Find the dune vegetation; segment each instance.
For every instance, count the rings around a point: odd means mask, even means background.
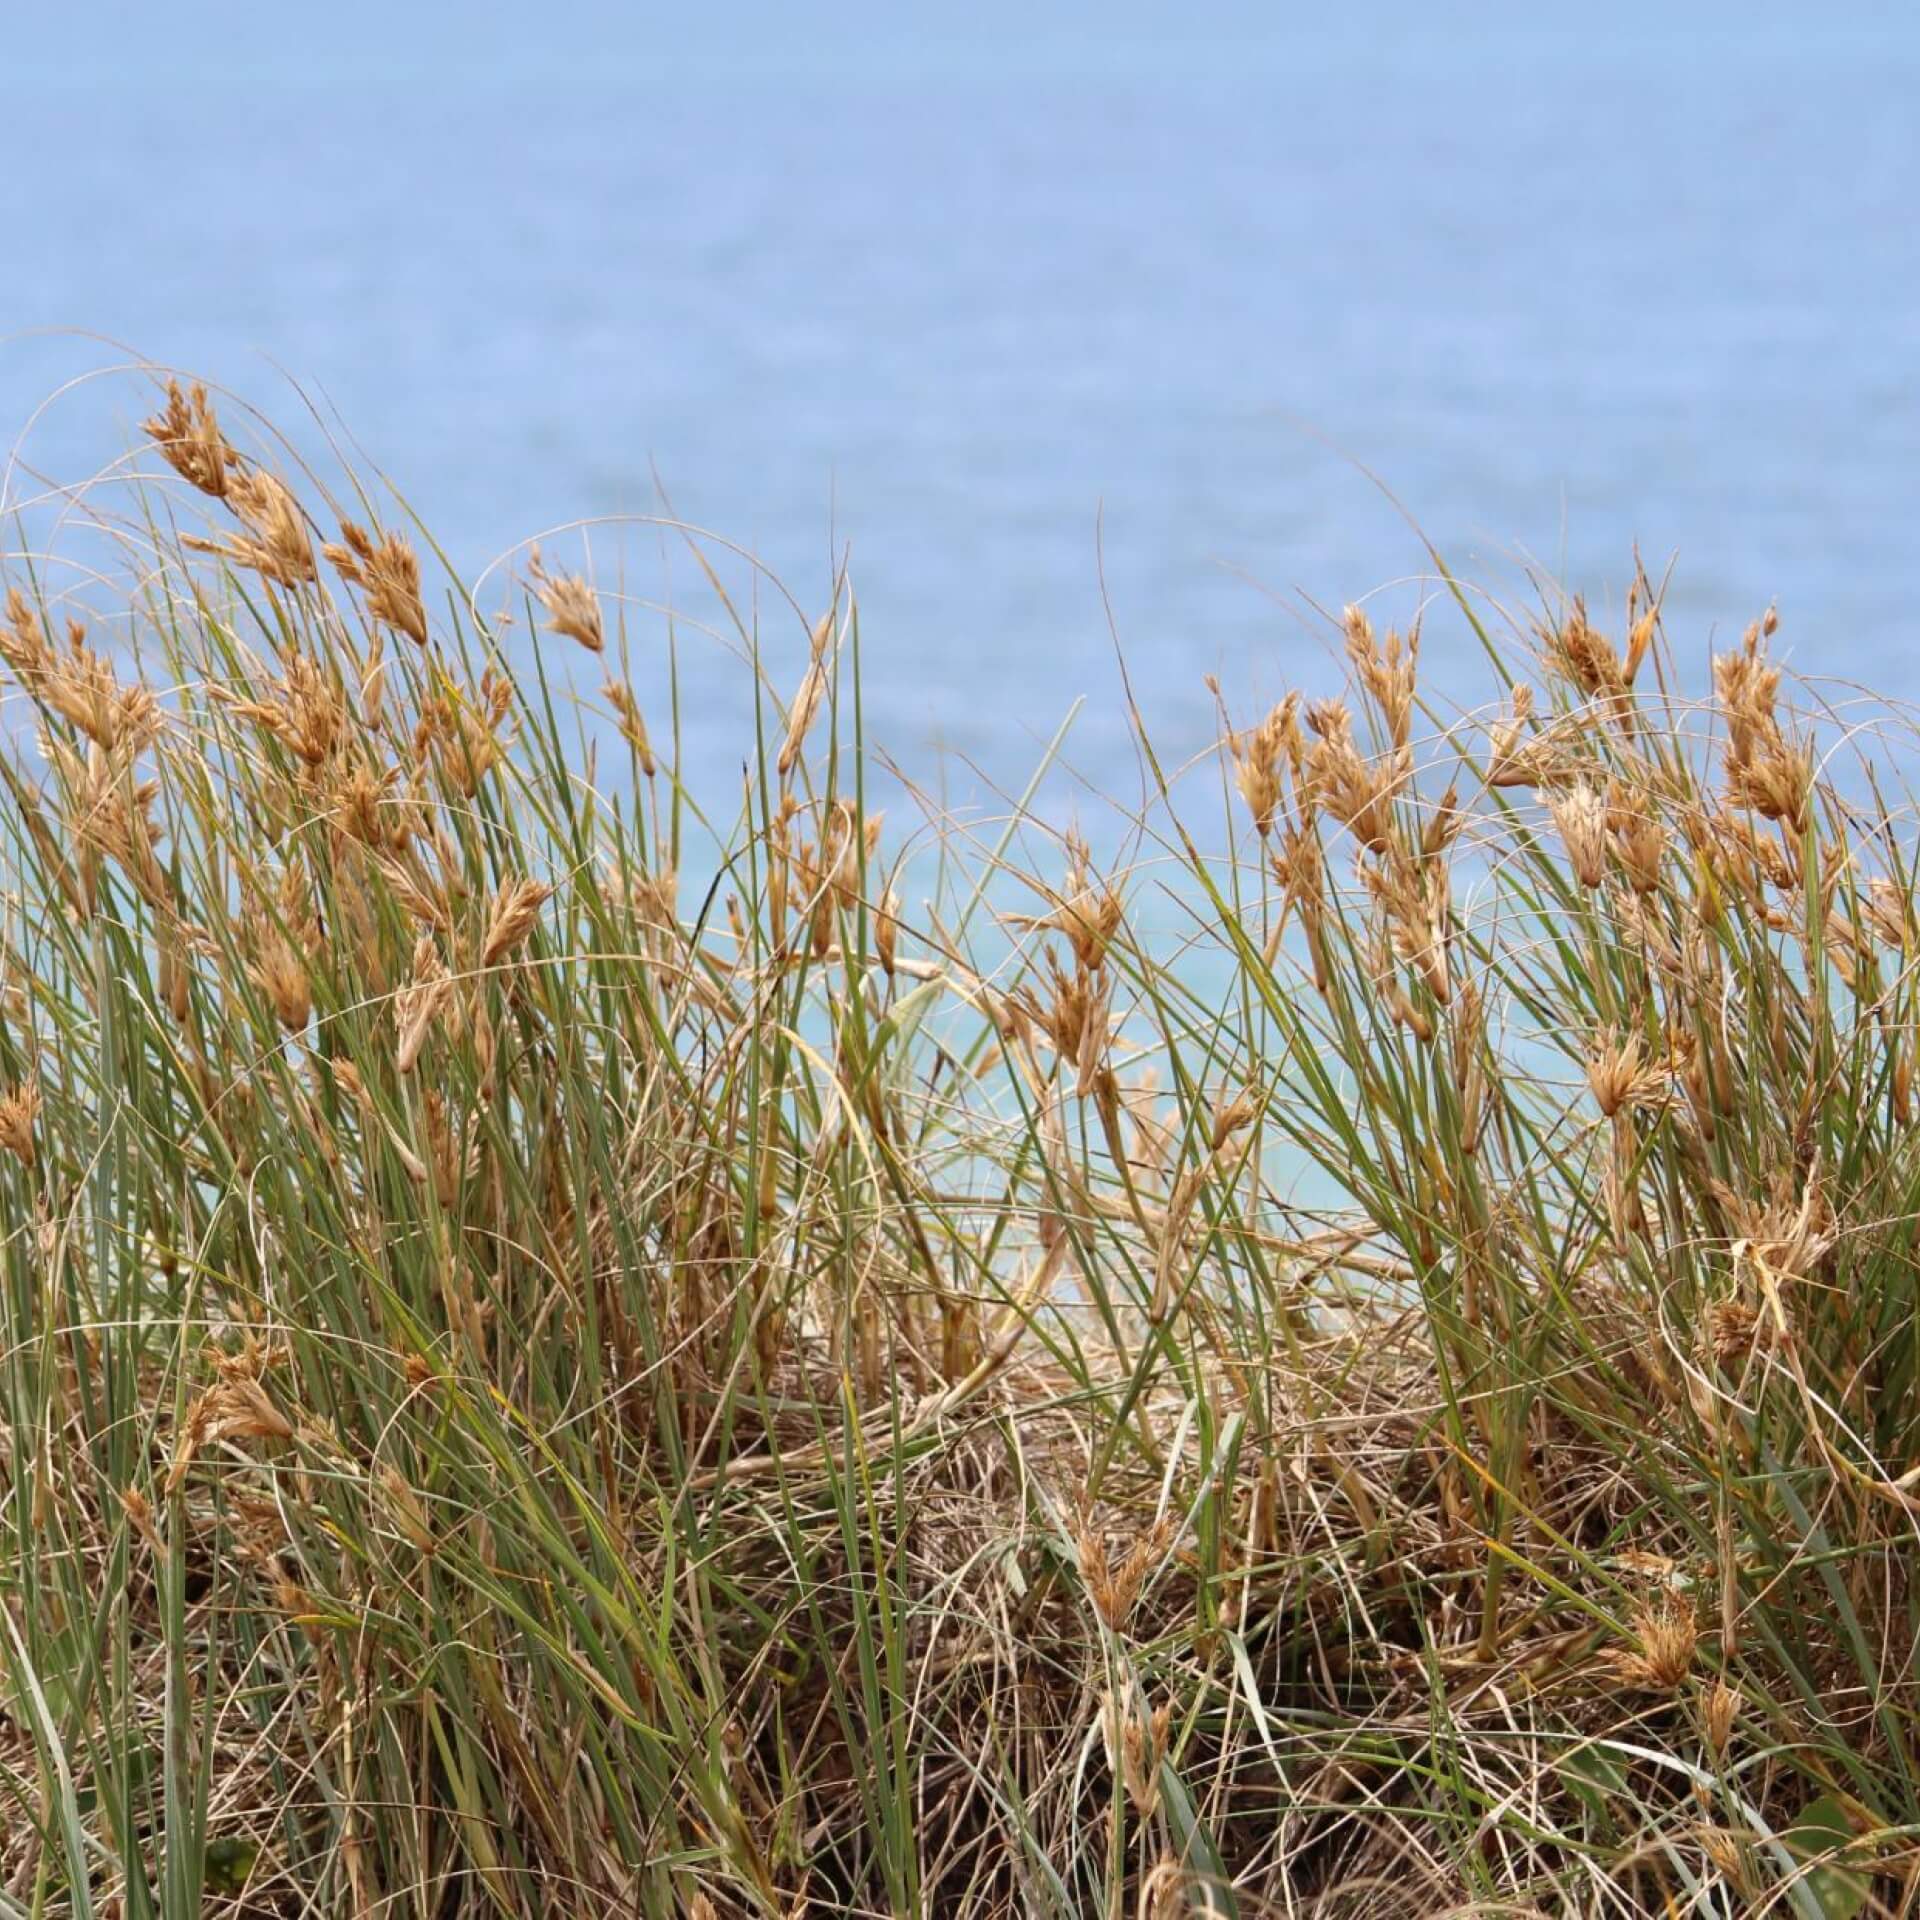
[[[1418,640],[1352,608],[1328,630],[1347,675],[1221,723],[1215,752],[1175,769],[1131,711],[1146,790],[1112,858],[1027,799],[962,822],[881,762],[863,734],[853,583],[732,593],[710,536],[662,526],[753,686],[731,791],[681,781],[681,700],[633,690],[668,627],[555,539],[511,559],[510,627],[456,583],[395,495],[313,475],[241,410],[161,379],[138,453],[56,516],[85,567],[24,536],[7,543],[0,926],[0,1915],[532,1916],[1897,1913],[1915,1909],[1920,1497],[1916,907],[1907,721],[1785,680],[1766,613],[1685,691],[1658,581],[1638,568],[1608,619],[1555,591],[1508,615],[1431,561],[1436,612],[1485,644],[1487,708],[1441,712],[1422,691]]]

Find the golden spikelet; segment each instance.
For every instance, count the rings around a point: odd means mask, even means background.
[[[1784,823],[1796,833],[1804,832],[1814,779],[1814,766],[1809,748],[1781,743],[1772,749],[1729,769],[1729,797],[1737,804],[1749,807],[1766,819]]]
[[[1136,1539],[1124,1558],[1116,1564],[1111,1558],[1105,1536],[1084,1516],[1076,1529],[1076,1545],[1083,1584],[1102,1622],[1113,1632],[1123,1632],[1131,1618],[1149,1573],[1166,1556],[1176,1530],[1172,1521],[1163,1518]]]
[[[1195,1910],[1205,1911],[1212,1901],[1195,1893],[1198,1882],[1190,1877],[1186,1864],[1177,1855],[1166,1853],[1161,1855],[1144,1877],[1141,1887],[1139,1920],[1179,1920]]]
[[[617,718],[620,732],[633,753],[640,772],[650,780],[656,774],[657,764],[641,709],[630,687],[623,682],[610,679],[604,685],[603,691]]]
[[[545,567],[538,544],[530,548],[528,573],[536,594],[546,614],[546,630],[565,635],[596,655],[604,649],[604,631],[600,606],[594,591],[581,574],[555,575]]]
[[[192,976],[187,951],[187,936],[174,915],[163,915],[157,934],[158,955],[157,988],[161,1002],[166,1006],[176,1023],[184,1027],[190,1013]]]
[[[142,684],[122,689],[109,663],[87,646],[84,627],[77,621],[68,622],[66,649],[57,648],[47,636],[43,619],[17,586],[8,590],[4,619],[0,619],[0,654],[29,695],[111,753],[125,746],[130,756],[144,751],[159,730],[159,708],[150,690]]]
[[[1612,642],[1590,625],[1583,597],[1576,594],[1566,615],[1559,623],[1542,631],[1544,660],[1550,669],[1589,698],[1620,695],[1626,693],[1631,680]]]
[[[409,543],[399,534],[389,534],[376,541],[363,529],[351,521],[341,523],[341,543],[323,546],[323,555],[349,584],[359,587],[365,596],[368,612],[375,619],[424,647],[428,639],[427,618],[421,594],[418,557]]]
[[[1302,750],[1299,727],[1297,694],[1292,694],[1270,711],[1263,722],[1249,734],[1227,733],[1227,743],[1235,765],[1236,785],[1252,816],[1255,828],[1263,839],[1271,834],[1283,790],[1283,777],[1289,766],[1299,764]]]
[[[1702,1852],[1712,1866],[1726,1881],[1741,1905],[1750,1907],[1756,1888],[1753,1841],[1737,1829],[1709,1823],[1700,1823],[1692,1829]]]
[[[268,1001],[280,1025],[290,1034],[304,1033],[312,1016],[312,997],[307,958],[319,950],[319,930],[304,883],[291,866],[281,876],[277,915],[256,904],[246,915],[250,947],[248,970],[255,984]]]
[[[102,857],[118,861],[142,895],[160,911],[171,905],[169,884],[155,852],[161,833],[150,812],[158,791],[154,782],[134,777],[129,742],[110,754],[91,741],[84,755],[43,730],[38,743],[43,757],[53,769],[61,791],[63,824],[78,855],[82,890],[91,903]]]
[[[897,942],[900,925],[899,917],[901,901],[897,892],[889,889],[884,895],[874,922],[874,937],[876,953],[889,980],[895,976],[897,962]]]
[[[1064,891],[1054,898],[1053,910],[1045,916],[1006,915],[1008,924],[1030,931],[1057,931],[1067,938],[1081,967],[1094,972],[1103,967],[1110,946],[1121,925],[1124,910],[1119,896],[1109,887],[1093,880],[1090,849],[1077,833],[1070,829],[1065,836],[1068,862]]]
[[[1215,1103],[1209,1129],[1209,1151],[1218,1156],[1235,1136],[1251,1127],[1259,1114],[1261,1103],[1255,1090],[1249,1087],[1240,1089],[1230,1096],[1225,1094]]]
[[[366,664],[360,676],[359,695],[361,717],[370,730],[380,730],[385,718],[388,663],[381,629],[376,625],[371,634]]]
[[[788,793],[766,826],[768,924],[771,937],[776,946],[784,946],[790,886],[797,884],[791,826],[800,804]]]
[[[1683,1599],[1669,1595],[1652,1605],[1636,1609],[1633,1622],[1638,1646],[1616,1657],[1615,1665],[1622,1680],[1629,1686],[1649,1692],[1672,1693],[1680,1687],[1690,1671],[1700,1635],[1692,1610]]]
[[[1547,805],[1557,826],[1576,877],[1585,888],[1597,889],[1605,882],[1607,857],[1607,806],[1600,790],[1584,779],[1550,794]]]
[[[119,1505],[138,1536],[154,1552],[161,1552],[163,1544],[154,1525],[151,1501],[139,1489],[130,1487],[116,1491]]]
[[[1426,1010],[1409,996],[1400,982],[1390,958],[1384,952],[1375,954],[1373,966],[1374,984],[1393,1019],[1424,1046],[1434,1039],[1434,1025]]]
[[[1091,1090],[1096,1071],[1105,1057],[1109,1035],[1110,983],[1105,976],[1079,966],[1071,976],[1062,968],[1050,946],[1045,953],[1049,989],[1044,996],[1024,985],[1009,996],[1007,1004],[1015,1020],[1026,1029],[1036,1028],[1047,1035],[1062,1063],[1074,1067],[1077,1093]]]
[[[1405,637],[1390,628],[1384,642],[1379,641],[1365,611],[1357,606],[1348,606],[1343,617],[1348,658],[1361,685],[1386,721],[1389,737],[1396,751],[1405,751],[1409,745],[1417,672],[1419,629],[1417,621]]]
[[[1766,1345],[1769,1326],[1763,1323],[1759,1310],[1751,1301],[1735,1295],[1713,1302],[1708,1311],[1705,1330],[1707,1349],[1719,1364],[1738,1369],[1757,1348]]]
[[[184,394],[176,378],[167,379],[165,407],[142,423],[142,428],[174,471],[203,493],[223,500],[227,495],[230,475],[240,458],[223,437],[205,387],[197,382]]]
[[[436,1552],[437,1544],[424,1507],[414,1489],[390,1462],[382,1462],[375,1474],[387,1514],[398,1531],[415,1550],[425,1557]]]
[[[1836,1231],[1824,1179],[1818,1166],[1799,1176],[1785,1170],[1776,1177],[1768,1194],[1758,1199],[1717,1186],[1715,1198],[1735,1232],[1734,1251],[1776,1290],[1783,1281],[1809,1279],[1836,1242]]]
[[[1102,1693],[1099,1705],[1101,1731],[1111,1773],[1121,1782],[1139,1819],[1150,1820],[1160,1805],[1160,1770],[1167,1751],[1171,1721],[1171,1706],[1164,1702],[1149,1714],[1142,1703],[1129,1698],[1124,1705],[1111,1689]]]
[[[451,930],[453,916],[446,889],[428,873],[416,850],[410,853],[375,853],[373,864],[393,899],[417,930]]]
[[[1665,1063],[1646,1059],[1638,1033],[1622,1038],[1616,1029],[1607,1028],[1596,1035],[1586,1060],[1587,1081],[1604,1116],[1611,1118],[1628,1108],[1655,1104],[1670,1085],[1670,1070]]]
[[[1739,1711],[1744,1703],[1741,1694],[1722,1677],[1717,1675],[1702,1704],[1700,1716],[1703,1736],[1709,1749],[1717,1759],[1723,1757],[1728,1747]]]
[[[1348,828],[1366,850],[1376,853],[1385,852],[1393,823],[1390,802],[1399,769],[1370,761],[1354,744],[1352,713],[1341,701],[1326,701],[1309,708],[1306,722],[1317,738],[1304,757],[1310,800]]]
[[[1284,829],[1278,846],[1272,850],[1269,860],[1270,868],[1288,906],[1318,912],[1326,905],[1326,881],[1324,857],[1318,836],[1310,819],[1298,825],[1291,825]]]
[[[1486,782],[1492,788],[1533,787],[1540,783],[1544,769],[1540,747],[1526,737],[1533,710],[1533,690],[1523,682],[1514,684],[1511,694],[1511,710],[1492,729]]]
[[[296,1432],[292,1423],[274,1403],[256,1378],[238,1371],[197,1395],[184,1417],[165,1484],[168,1495],[178,1490],[200,1451],[223,1440],[291,1440]]]
[[[311,769],[324,765],[345,741],[347,712],[338,679],[305,653],[290,652],[285,656],[283,673],[266,699],[253,700],[221,686],[210,687],[209,693],[237,717],[251,721]]]
[[[1761,646],[1778,629],[1777,615],[1772,612],[1749,626],[1738,649],[1713,657],[1715,690],[1728,731],[1725,759],[1729,800],[1800,832],[1804,829],[1815,777],[1811,749],[1788,739],[1776,713],[1781,670],[1766,658]]]
[[[1905,889],[1886,876],[1875,875],[1869,881],[1863,907],[1868,924],[1884,944],[1905,952],[1913,943],[1913,921],[1912,903]]]
[[[396,1067],[403,1074],[412,1070],[436,1021],[453,998],[456,984],[441,961],[433,937],[423,934],[415,944],[411,979],[395,992],[393,1006],[397,1038]]]
[[[662,866],[653,872],[638,868],[620,869],[610,864],[607,871],[607,890],[609,897],[632,913],[644,927],[658,934],[671,934],[677,931],[678,874],[671,866]]]
[[[480,1169],[482,1143],[476,1132],[467,1138],[465,1155],[461,1153],[455,1117],[450,1111],[445,1095],[436,1088],[429,1088],[423,1099],[426,1158],[403,1154],[403,1165],[410,1160],[409,1173],[424,1185],[429,1179],[441,1208],[451,1210],[458,1206],[462,1183],[474,1180]]]
[[[1484,995],[1472,980],[1463,983],[1453,1004],[1451,1025],[1453,1080],[1460,1107],[1460,1140],[1463,1153],[1475,1155],[1489,1114],[1491,1085],[1487,1065],[1486,1021]]]
[[[11,585],[7,594],[5,623],[0,626],[0,656],[31,691],[34,680],[50,671],[52,652],[41,616],[20,588]]]
[[[820,857],[820,871],[840,908],[851,908],[858,900],[862,851],[876,846],[882,816],[868,815],[863,832],[856,801],[839,796],[828,809]]]
[[[1780,734],[1776,708],[1782,673],[1762,652],[1762,643],[1778,629],[1777,616],[1770,612],[1763,620],[1750,623],[1737,650],[1713,657],[1712,668],[1716,694],[1729,728],[1728,761],[1748,759]]]
[[[1634,682],[1651,649],[1660,621],[1659,599],[1636,555],[1636,575],[1629,588],[1627,600],[1628,641],[1623,666],[1624,679],[1630,684]]]
[[[1660,891],[1667,832],[1645,796],[1613,780],[1608,787],[1608,817],[1613,839],[1613,850],[1631,891],[1642,896],[1652,896]]]
[[[482,670],[478,686],[468,690],[445,683],[442,690],[423,703],[412,741],[417,764],[435,767],[442,780],[463,798],[473,797],[481,781],[502,761],[514,735],[507,723],[515,700],[512,681],[505,672],[490,665]]]
[[[1447,948],[1451,911],[1448,877],[1444,861],[1412,857],[1395,839],[1378,865],[1365,869],[1365,882],[1385,913],[1393,952],[1414,968],[1436,1000],[1444,1006],[1452,997]]]
[[[1269,866],[1282,891],[1284,912],[1270,939],[1276,953],[1288,913],[1298,910],[1307,941],[1315,990],[1327,992],[1331,979],[1325,942],[1327,896],[1324,858],[1314,819],[1309,815],[1296,824],[1287,825],[1269,856]]]
[[[40,1095],[37,1083],[28,1081],[12,1089],[0,1099],[0,1149],[9,1153],[30,1171],[36,1162],[35,1124],[40,1108]]]
[[[291,944],[276,931],[269,928],[257,940],[252,965],[253,977],[271,1005],[280,1024],[290,1033],[302,1033],[310,1022],[312,1008],[310,980]]]
[[[343,757],[333,765],[327,797],[331,819],[337,830],[361,846],[378,851],[400,851],[393,842],[397,833],[403,848],[405,831],[401,809],[391,804],[391,791],[398,777],[395,768],[377,770],[363,759]]]
[[[493,900],[481,955],[481,966],[490,968],[500,963],[526,940],[536,926],[541,909],[554,891],[549,885],[523,878],[510,878],[502,881]]]
[[[788,714],[788,721],[777,763],[777,771],[783,780],[790,775],[800,756],[806,739],[829,683],[828,652],[835,628],[835,608],[830,607],[811,632],[809,663]]]
[[[241,532],[220,540],[191,535],[182,536],[184,546],[206,552],[258,573],[270,583],[292,589],[318,579],[310,533],[300,506],[282,482],[263,469],[239,470],[230,475],[225,498],[243,527]]]

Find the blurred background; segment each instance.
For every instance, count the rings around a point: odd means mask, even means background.
[[[1777,598],[1783,653],[1801,667],[1920,693],[1914,648],[1920,457],[1920,31],[1909,8],[1625,4],[1581,9],[1104,5],[1097,9],[590,5],[227,9],[96,4],[8,11],[0,44],[10,162],[0,173],[0,428],[34,472],[73,481],[128,445],[147,395],[129,379],[81,385],[36,414],[59,383],[137,355],[205,374],[318,444],[342,431],[395,482],[468,575],[543,526],[671,507],[753,549],[817,612],[846,544],[862,610],[868,731],[909,763],[944,745],[961,779],[1013,780],[1080,694],[1071,764],[1099,785],[1135,779],[1101,583],[1146,713],[1177,758],[1212,737],[1207,671],[1241,711],[1293,684],[1331,685],[1332,611],[1374,588],[1402,616],[1432,587],[1417,527],[1519,613],[1553,580],[1617,612],[1637,541],[1656,575],[1672,560],[1669,630],[1695,660]],[[654,603],[699,591],[686,551],[648,532],[595,536],[595,570]],[[738,764],[721,672],[690,663],[689,751]],[[1442,689],[1485,695],[1459,621],[1435,618],[1427,654]],[[778,641],[797,676],[804,642],[783,608]]]

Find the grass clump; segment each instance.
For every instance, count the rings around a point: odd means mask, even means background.
[[[0,645],[12,682],[0,1032],[0,1604],[0,1914],[657,1915],[1907,1911],[1920,1806],[1913,1727],[1920,1388],[1916,1380],[1913,839],[1876,710],[1807,719],[1770,656],[1771,615],[1715,659],[1709,699],[1679,698],[1656,586],[1637,575],[1616,643],[1574,601],[1495,637],[1455,590],[1505,689],[1498,711],[1438,721],[1422,702],[1417,639],[1345,616],[1346,691],[1283,703],[1176,778],[1135,716],[1148,791],[1121,861],[1015,807],[983,829],[915,797],[883,823],[858,709],[858,615],[847,580],[760,626],[708,537],[681,530],[756,691],[738,795],[689,791],[675,689],[650,733],[629,602],[532,551],[521,568],[524,681],[467,595],[428,587],[405,514],[234,447],[207,395],[169,385],[146,433],[170,472],[78,498],[66,522],[122,561],[67,591],[48,552],[16,555]],[[592,740],[562,717],[565,665],[591,665]]]

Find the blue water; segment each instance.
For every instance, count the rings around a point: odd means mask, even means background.
[[[244,393],[319,442],[291,380],[395,479],[469,571],[545,525],[660,506],[749,544],[816,610],[845,541],[862,604],[869,731],[913,766],[935,741],[1009,780],[1082,693],[1071,763],[1093,783],[1134,781],[1100,580],[1154,727],[1174,759],[1211,737],[1206,671],[1240,704],[1330,679],[1327,609],[1383,584],[1396,612],[1417,600],[1424,552],[1375,474],[1461,569],[1523,605],[1532,566],[1617,606],[1634,541],[1676,569],[1671,628],[1693,654],[1776,598],[1799,663],[1920,695],[1912,636],[1920,589],[1920,30],[1909,10],[1632,5],[1580,10],[1173,6],[931,9],[733,5],[702,19],[636,6],[221,8],[95,5],[0,15],[7,165],[0,169],[0,433],[10,440],[55,383],[122,353],[38,328],[81,327]],[[685,555],[653,535],[600,532],[595,565],[638,597],[687,611],[689,754],[720,774],[738,762],[737,677],[696,629],[713,609]],[[72,392],[34,425],[28,458],[63,480],[94,471],[120,449],[143,396],[123,380]],[[1436,619],[1428,653],[1444,686],[1480,690],[1458,623]],[[782,679],[798,674],[797,622],[768,610]],[[644,672],[661,652],[655,622],[633,629]]]

